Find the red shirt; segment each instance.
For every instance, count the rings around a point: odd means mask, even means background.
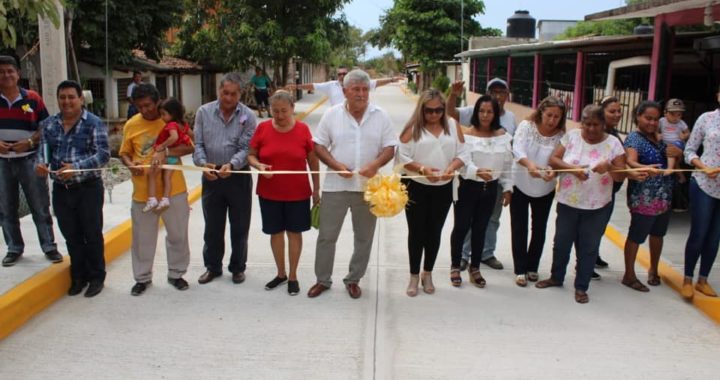
[[[183,123],[182,128],[178,123],[173,121],[166,124],[159,134],[153,146],[156,147],[165,142],[170,136],[170,130],[176,130],[178,134],[178,140],[167,148],[174,148],[178,146],[183,145],[192,146],[192,142],[188,134],[189,127],[187,123]]]
[[[256,150],[259,161],[264,164],[271,166],[271,170],[307,171],[307,156],[312,151],[314,146],[309,128],[305,123],[297,121],[291,130],[287,132],[279,132],[272,126],[272,120],[268,120],[259,124],[250,142],[250,146]],[[308,173],[302,174],[277,174],[270,178],[259,175],[256,193],[266,199],[278,201],[298,201],[310,198],[312,194]]]

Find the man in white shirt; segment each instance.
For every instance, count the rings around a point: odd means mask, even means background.
[[[328,96],[331,106],[342,104],[345,100],[345,96],[343,90],[343,79],[348,73],[348,69],[344,67],[338,67],[337,74],[338,79],[330,81],[318,83],[311,83],[295,85],[289,85],[288,88],[292,90],[299,88],[304,90],[313,91],[317,90]],[[389,83],[396,82],[399,78],[393,77],[374,80],[370,80],[369,85],[369,90],[371,91],[378,87],[385,85]]]
[[[319,235],[317,239],[315,269],[317,283],[309,289],[308,296],[314,298],[330,288],[337,240],[347,211],[351,210],[354,235],[354,248],[349,267],[349,273],[343,280],[351,298],[358,298],[362,295],[358,283],[365,273],[369,260],[377,217],[370,213],[369,205],[363,200],[363,188],[368,179],[376,175],[379,169],[393,158],[395,146],[399,143],[388,114],[368,101],[371,82],[368,74],[361,70],[353,70],[343,77],[345,102],[330,108],[325,112],[314,134],[315,152],[320,160],[327,166],[329,171],[338,171],[343,173],[328,173],[325,177],[321,201]]]
[[[134,71],[133,74],[132,82],[128,85],[127,90],[126,96],[129,103],[127,114],[127,119],[129,120],[133,116],[139,112],[132,99],[132,93],[135,88],[142,82],[142,75],[139,71]]]
[[[495,256],[495,252],[497,237],[497,233],[500,224],[499,220],[502,212],[502,192],[498,192],[498,194],[493,212],[486,231],[484,249],[481,259],[483,263],[494,269],[503,270],[503,265]],[[511,111],[505,109],[504,106],[509,97],[509,88],[507,82],[499,78],[493,78],[487,83],[486,92],[497,100],[501,110],[500,123],[503,129],[512,136],[516,127],[515,116]],[[451,91],[446,104],[446,113],[460,122],[460,124],[468,126],[472,117],[474,106],[469,106],[458,108],[455,107],[457,97],[460,96],[464,88],[464,81],[457,81],[452,84]],[[462,252],[463,256],[461,263],[461,270],[466,270],[470,256],[470,233],[466,237]]]

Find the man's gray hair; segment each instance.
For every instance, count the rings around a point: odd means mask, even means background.
[[[228,82],[236,84],[242,89],[244,85],[241,74],[237,72],[231,72],[226,74],[222,77],[222,78],[219,83],[219,88],[222,88],[226,82]]]
[[[346,74],[343,81],[343,87],[346,88],[350,86],[354,82],[361,82],[369,86],[370,84],[370,78],[368,74],[364,71],[360,69],[354,69]]]

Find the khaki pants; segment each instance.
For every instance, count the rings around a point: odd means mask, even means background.
[[[319,283],[329,287],[332,283],[331,277],[332,275],[335,255],[336,243],[342,227],[343,222],[348,210],[351,210],[354,238],[354,248],[349,267],[349,272],[342,282],[346,284],[359,282],[364,275],[368,264],[372,246],[376,221],[376,217],[370,213],[369,206],[363,199],[363,192],[323,192],[320,209],[320,225],[316,248],[315,272]]]
[[[146,282],[152,280],[152,270],[159,231],[159,221],[162,217],[166,232],[165,242],[168,266],[168,278],[175,279],[182,277],[186,272],[189,264],[190,254],[188,236],[188,227],[190,210],[186,192],[170,197],[170,207],[159,215],[153,212],[143,213],[145,203],[133,201],[131,206],[132,236],[131,254],[132,260],[133,274],[136,282]]]

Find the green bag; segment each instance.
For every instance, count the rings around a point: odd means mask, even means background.
[[[312,207],[311,212],[311,226],[316,229],[319,229],[320,221],[320,203],[317,203]]]

